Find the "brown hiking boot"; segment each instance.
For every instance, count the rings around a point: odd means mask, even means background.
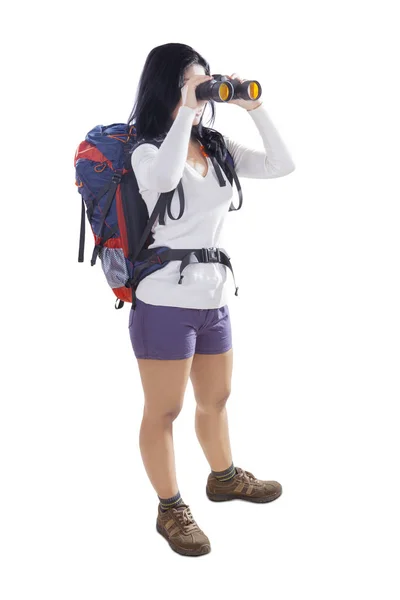
[[[240,499],[258,503],[263,503],[272,501],[278,498],[282,492],[282,485],[275,481],[265,481],[256,479],[253,474],[236,466],[237,473],[230,481],[224,482],[218,481],[218,479],[210,473],[206,487],[206,493],[209,499],[215,501],[223,501],[236,499]]]
[[[156,525],[157,530],[168,542],[171,548],[176,552],[182,555],[193,556],[197,556],[209,553],[211,549],[209,539],[199,527],[195,521],[187,504],[182,503],[176,508],[171,508],[164,512],[161,509],[159,504],[158,509],[158,515]]]

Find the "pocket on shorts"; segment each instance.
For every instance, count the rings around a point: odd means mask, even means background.
[[[230,317],[229,312],[228,306],[227,304],[222,307],[218,309],[218,315],[219,319],[228,318]]]

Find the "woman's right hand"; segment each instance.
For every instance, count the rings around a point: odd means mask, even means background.
[[[198,85],[204,82],[212,79],[214,77],[207,75],[195,75],[188,79],[185,85],[181,89],[182,101],[182,105],[194,109],[201,109],[204,104],[204,100],[199,102],[196,97],[195,90]]]

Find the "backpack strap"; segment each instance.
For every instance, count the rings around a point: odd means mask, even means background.
[[[108,193],[103,211],[99,232],[100,243],[95,246],[93,252],[91,262],[92,267],[96,262],[97,257],[101,249],[105,243],[109,239],[118,231],[119,227],[118,222],[109,231],[107,235],[103,239],[103,234],[105,222],[107,216],[114,198],[117,188],[121,180],[122,176],[118,173],[114,173],[111,181],[108,186]],[[104,193],[102,189],[100,193]],[[99,193],[99,198],[101,197]]]
[[[204,263],[217,262],[223,264],[231,270],[234,281],[235,289],[235,295],[238,296],[238,287],[237,287],[234,273],[229,256],[225,250],[221,248],[200,248],[202,249],[189,250],[182,260],[180,268],[180,278],[178,282],[181,285],[183,277],[182,272],[189,264],[196,263]],[[171,254],[175,254],[173,250]],[[170,252],[166,252],[167,256]]]
[[[160,216],[160,222],[165,219],[165,213],[167,206],[171,199],[175,191],[174,189],[169,192],[161,193],[154,208],[139,242],[132,255],[128,257],[134,265],[145,244],[153,226],[158,216]],[[131,280],[128,280],[125,285],[130,288],[130,286],[126,284]],[[165,225],[165,222],[161,223]]]
[[[220,186],[221,187],[225,187],[226,185],[226,181],[222,174],[221,169],[217,160],[214,156],[209,156],[210,159],[214,167]]]
[[[164,195],[167,202],[158,208],[162,209],[158,211],[159,221],[161,225],[165,225],[165,213],[168,212],[168,215],[171,220],[178,220],[182,217],[185,207],[185,198],[181,179],[179,182],[177,187],[178,191],[180,207],[179,213],[177,217],[173,217],[171,210],[171,204],[175,189],[161,194],[159,198]],[[145,143],[151,144],[159,148],[163,141],[164,140],[160,138],[148,139],[144,138],[134,144],[132,148],[131,153],[139,146]],[[147,235],[142,245],[139,242],[139,247],[142,248],[147,238]],[[151,216],[152,218],[154,215],[154,210]],[[155,218],[151,226],[152,227],[155,221]],[[147,234],[148,235],[150,233],[151,227]],[[158,201],[156,207],[158,206]]]
[[[229,211],[235,211],[239,210],[242,206],[243,202],[243,195],[240,182],[237,176],[236,172],[234,168],[231,164],[229,160],[226,160],[225,163],[226,166],[230,172],[232,176],[238,191],[239,199],[239,205],[236,209],[234,206],[232,201]],[[233,160],[232,158],[232,162],[233,164]]]
[[[175,190],[166,193],[171,195],[170,197],[163,207],[160,213],[159,217],[159,221],[160,225],[165,225],[165,213],[167,210],[168,215],[171,220],[179,220],[182,216],[184,211],[185,205],[184,193],[182,183],[182,178],[178,184],[177,188],[179,197],[180,211],[177,217],[173,217],[171,212],[171,208],[172,198]]]
[[[234,281],[235,289],[235,295],[238,296],[238,290],[232,265],[228,253],[222,248],[181,249],[173,249],[167,248],[159,253],[155,253],[157,248],[143,250],[140,254],[140,257],[144,262],[135,268],[134,275],[127,287],[132,287],[132,309],[135,309],[136,303],[136,297],[135,290],[139,284],[141,275],[151,264],[167,262],[173,260],[181,260],[180,271],[180,278],[178,282],[181,285],[183,277],[182,272],[189,264],[216,262],[223,264],[231,270]]]
[[[210,159],[214,167],[220,186],[223,187],[227,184],[222,174],[220,164],[223,170],[225,166],[232,176],[238,191],[239,199],[239,207],[235,208],[232,201],[230,206],[229,211],[235,211],[240,209],[243,203],[243,195],[240,182],[238,178],[235,170],[233,164],[233,159],[228,150],[229,159],[228,157],[224,163],[220,162],[213,156],[209,156]]]
[[[109,194],[106,201],[100,232],[100,238],[103,232],[105,219],[109,211],[116,189],[121,178],[121,174],[115,173],[111,182],[107,182],[90,203],[87,210],[87,216],[90,222],[92,217],[94,208],[94,203],[100,200],[103,195],[109,190]],[[84,262],[85,232],[85,203],[82,196],[81,226],[80,229],[80,238],[79,245],[78,262]],[[95,246],[91,261],[92,266],[95,264],[97,256],[102,245],[114,234],[117,229],[114,227],[108,235],[104,239],[100,245]]]
[[[85,236],[85,203],[82,195],[81,199],[82,201],[81,219],[80,234],[79,247],[78,258],[78,262],[84,262],[84,258]]]
[[[181,180],[178,185],[178,190],[180,202],[180,212],[178,217],[173,217],[170,211],[172,198],[176,189],[166,192],[160,194],[155,207],[149,219],[138,244],[133,253],[128,257],[131,261],[133,265],[143,250],[145,243],[158,216],[160,225],[165,225],[165,216],[166,210],[171,219],[176,220],[180,219],[183,213],[185,204],[184,203],[184,196]]]

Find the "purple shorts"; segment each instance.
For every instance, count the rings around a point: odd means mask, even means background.
[[[159,359],[166,360],[190,358],[194,353],[205,354],[217,354],[226,352],[232,348],[232,339],[230,318],[228,306],[214,309],[197,309],[152,305],[137,299],[136,310],[129,309],[129,329],[131,341],[136,358]]]

